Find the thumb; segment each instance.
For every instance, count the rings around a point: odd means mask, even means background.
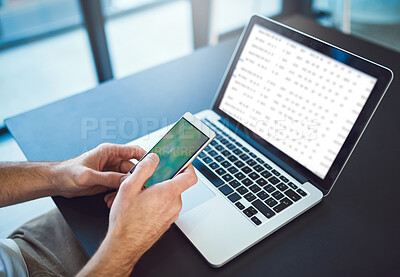
[[[122,181],[124,176],[126,176],[126,174],[119,173],[115,172],[102,172],[93,170],[92,174],[91,183],[93,183],[93,185],[100,185],[111,188],[118,188],[120,185]]]
[[[151,153],[148,155],[141,161],[137,164],[131,176],[130,176],[123,182],[124,186],[128,186],[134,188],[135,191],[140,191],[147,180],[152,176],[155,171],[157,167],[159,162],[159,158],[157,154],[153,153]]]

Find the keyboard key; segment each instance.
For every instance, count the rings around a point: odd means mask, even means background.
[[[212,150],[213,149],[209,146],[207,146],[204,150],[208,152]]]
[[[242,148],[244,150],[242,151],[249,152],[249,148],[248,150],[247,148],[243,146]]]
[[[300,195],[304,197],[307,196],[307,193],[302,190],[299,188],[297,191]]]
[[[252,203],[265,217],[270,218],[276,214],[269,208],[269,207],[264,204],[261,200],[258,199]]]
[[[264,178],[268,178],[272,176],[272,174],[268,171],[266,170],[261,173],[261,174]]]
[[[226,171],[224,169],[220,168],[218,168],[215,172],[220,175],[222,175],[226,173]]]
[[[216,139],[220,140],[223,139],[223,136],[219,134],[217,134]]]
[[[244,166],[246,167],[241,168],[242,171],[247,174],[250,172],[252,172],[251,168],[247,167],[249,166]]]
[[[294,183],[290,182],[289,181],[288,186],[290,186],[293,190],[294,188],[294,190],[298,188]]]
[[[286,184],[285,184],[281,182],[282,183],[277,184],[276,186],[279,190],[284,191],[289,188],[288,187]]]
[[[289,198],[295,202],[301,199],[301,196],[300,196],[295,192],[291,189],[290,189],[288,190],[287,190],[284,194],[288,196]]]
[[[243,213],[248,217],[252,217],[253,215],[253,214],[249,209],[245,209],[244,211],[243,209]]]
[[[249,188],[252,192],[256,193],[261,190],[261,188],[255,184],[249,187]]]
[[[235,142],[237,146],[241,147],[243,145],[237,141]]]
[[[253,215],[248,209],[244,209],[246,210],[243,210],[243,213],[248,217],[252,217]]]
[[[230,201],[234,203],[235,202],[239,200],[240,198],[241,200],[241,196],[236,193],[232,193],[232,194],[228,196],[228,198]]]
[[[256,174],[258,173],[253,172],[249,174],[249,177],[254,180],[258,179],[260,176],[261,175]]]
[[[288,179],[284,176],[283,175],[279,178],[284,182],[286,183],[290,180]]]
[[[213,160],[209,157],[207,156],[203,158],[203,161],[208,164],[209,163]]]
[[[258,157],[252,152],[247,153],[252,157],[254,158]]]
[[[229,183],[231,187],[235,188],[239,186],[240,184],[237,180],[233,180]]]
[[[244,165],[244,163],[243,162],[239,160],[240,161],[235,162],[235,165],[239,168],[243,167]]]
[[[227,157],[231,155],[230,151],[226,150],[225,150],[221,152],[225,157]]]
[[[216,146],[219,145],[217,141],[216,140],[212,140],[214,141],[210,141],[212,142],[210,143],[212,146]]]
[[[253,213],[253,215],[258,213],[258,212],[254,207],[250,206],[249,205],[248,210]]]
[[[219,156],[213,158],[217,161],[220,162],[224,161],[224,158],[223,157],[219,155]]]
[[[219,152],[220,150],[220,152],[224,150],[224,147],[222,145],[218,145],[215,147]]]
[[[236,167],[233,166],[229,168],[228,171],[233,174],[239,171],[238,170]]]
[[[260,225],[262,222],[255,216],[254,215],[251,219],[256,225]]]
[[[272,195],[275,199],[279,200],[285,196],[280,192],[278,191],[276,191],[272,193]]]
[[[246,160],[250,158],[247,154],[243,154],[239,156],[242,160]]]
[[[230,174],[225,174],[222,178],[227,182],[231,181],[233,178]]]
[[[230,156],[229,156],[228,160],[231,160],[229,161],[234,162],[238,160],[238,158],[236,156],[232,155]]]
[[[251,159],[247,160],[246,162],[248,165],[253,167],[253,166],[257,164],[255,160]]]
[[[268,184],[268,185],[264,187],[264,191],[265,190],[270,193],[271,193],[276,190],[275,187],[274,187],[270,184]]]
[[[231,163],[227,162],[229,161],[225,161],[221,163],[222,166],[226,168],[231,166]]]
[[[278,183],[279,183],[279,179],[275,177],[272,177],[268,179],[268,181],[275,185]]]
[[[239,192],[242,196],[243,195],[248,192],[248,189],[243,186],[240,187],[236,189],[238,193]]]
[[[264,191],[259,191],[261,192],[257,193],[257,195],[260,199],[264,200],[265,199],[269,196],[268,193],[267,193]]]
[[[234,175],[237,179],[241,180],[241,179],[245,178],[245,175],[242,173],[240,172]]]
[[[243,153],[244,152],[239,149],[236,149],[232,152],[235,153],[237,155],[239,155]]]
[[[265,179],[261,178],[260,178],[255,182],[261,186],[263,186],[267,184],[267,181]]]
[[[254,183],[253,182],[253,181],[248,178],[245,179],[241,181],[245,186],[249,186]]]
[[[241,210],[243,210],[245,207],[242,203],[238,202],[236,202],[235,205]]]
[[[265,162],[264,166],[266,169],[270,170],[273,168],[271,166],[266,163]]]
[[[275,175],[278,176],[282,175],[276,170],[274,168],[271,172]]]
[[[250,202],[256,199],[256,196],[253,194],[249,192],[250,193],[247,193],[244,197],[246,200]]]
[[[229,185],[225,185],[223,186],[222,186],[218,189],[225,195],[227,195],[233,192],[233,189],[228,186]]]
[[[272,207],[278,204],[278,202],[273,198],[271,197],[266,200],[265,201],[266,204],[270,207]]]
[[[220,140],[221,143],[226,145],[227,143],[228,145],[229,141],[225,139]]]
[[[219,167],[220,166],[216,163],[214,162],[208,165],[213,169],[215,169]]]
[[[202,158],[206,156],[207,155],[203,152],[202,151],[199,155],[199,158]]]
[[[272,209],[276,212],[279,212],[283,210],[289,206],[293,203],[292,201],[285,197],[285,198],[281,200],[279,205],[276,206]]]
[[[212,157],[217,155],[218,154],[215,150],[211,150],[211,151],[207,153],[211,156],[212,156]]]
[[[192,164],[198,170],[216,187],[222,186],[221,185],[225,182],[221,179],[198,159],[195,159]]]
[[[233,141],[234,143],[236,141],[233,137],[229,136],[228,135],[229,140]]]
[[[232,144],[226,145],[227,148],[231,150],[235,148],[236,146],[235,145],[231,143]]]
[[[257,164],[257,165],[253,167],[255,171],[256,170],[258,172],[260,172],[264,170],[264,169],[261,165]]]
[[[256,159],[260,164],[264,164],[264,161],[260,158],[256,158]]]

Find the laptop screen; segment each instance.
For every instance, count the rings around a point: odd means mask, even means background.
[[[231,129],[275,163],[301,182],[309,181],[320,189],[325,195],[329,192],[347,161],[393,78],[393,72],[387,68],[267,18],[254,15],[245,29],[222,82],[212,109],[221,116],[221,122],[228,125]]]
[[[259,25],[254,25],[237,63],[220,104],[219,108],[243,125],[301,164],[322,179],[324,179],[375,85],[377,79],[343,63],[294,41]]]

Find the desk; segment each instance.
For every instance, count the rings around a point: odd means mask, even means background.
[[[400,135],[400,81],[396,77],[330,195],[321,203],[228,264],[218,269],[211,268],[174,225],[162,238],[137,264],[133,272],[137,276],[354,276],[381,276],[396,275],[400,270],[400,222],[398,218],[400,187],[397,179]],[[197,112],[209,106],[235,45],[235,40],[230,40],[213,47],[204,48],[191,55],[120,80],[108,82],[94,89],[6,120],[6,125],[29,160],[58,160],[70,158],[105,141],[125,143],[143,134],[148,130],[134,128],[128,124],[122,133],[118,123],[127,119],[149,120],[154,123],[154,129],[172,122],[186,111]],[[90,256],[95,252],[106,232],[108,212],[101,195],[71,199],[53,198],[74,232]],[[395,52],[318,25],[312,21],[299,16],[293,16],[282,21],[305,32],[383,64],[393,69],[396,75],[400,75],[400,55]],[[93,122],[100,121],[99,127],[91,131],[81,129],[89,120]]]

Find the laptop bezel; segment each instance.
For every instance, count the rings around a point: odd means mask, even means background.
[[[249,143],[259,149],[261,148],[265,149],[267,153],[272,153],[268,157],[281,166],[299,174],[321,190],[325,196],[329,193],[357,143],[393,78],[393,72],[389,69],[359,56],[325,42],[287,26],[264,17],[253,15],[245,29],[244,29],[226,72],[218,90],[212,106],[212,110],[221,116],[231,127],[234,126],[244,139],[249,138]],[[220,104],[242,51],[252,29],[255,24],[259,25],[295,41],[363,72],[378,79],[349,134],[324,179],[319,177],[311,171],[259,136],[218,108]]]

